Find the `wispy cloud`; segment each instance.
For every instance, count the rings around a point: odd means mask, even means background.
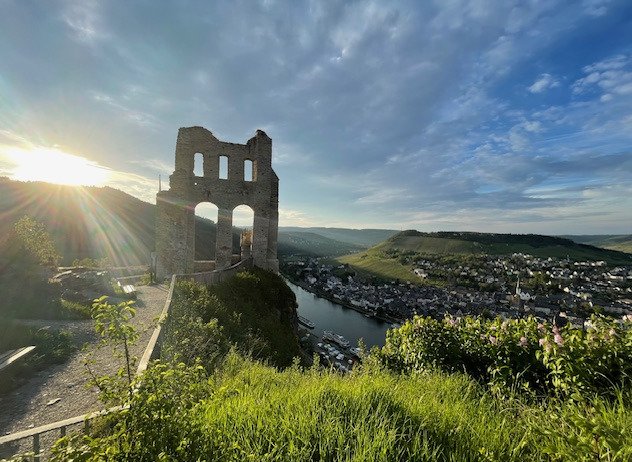
[[[528,89],[530,92],[535,94],[544,92],[546,90],[557,87],[559,86],[559,82],[549,74],[545,73],[540,75]]]
[[[506,1],[422,2],[248,2],[164,1],[159,9],[148,9],[145,4],[62,0],[55,16],[34,14],[27,2],[9,2],[0,20],[0,54],[3,64],[0,93],[9,108],[0,114],[0,130],[9,130],[14,138],[5,142],[20,146],[24,138],[43,146],[60,145],[120,174],[115,185],[151,201],[157,188],[156,175],[171,173],[178,127],[203,124],[222,140],[243,143],[260,127],[273,138],[275,168],[280,177],[281,199],[289,223],[332,224],[406,224],[411,227],[457,224],[472,228],[510,228],[509,219],[533,230],[610,226],[607,232],[619,232],[618,220],[632,215],[613,203],[630,204],[621,186],[631,179],[626,157],[632,144],[632,86],[629,32],[632,16],[625,3],[596,0],[541,2]],[[607,216],[582,214],[597,208]],[[608,193],[619,202],[604,202]],[[572,49],[582,43],[583,53]]]

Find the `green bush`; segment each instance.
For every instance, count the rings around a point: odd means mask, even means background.
[[[278,275],[263,270],[254,268],[240,273],[224,282],[210,287],[186,281],[177,284],[166,329],[165,350],[168,358],[183,361],[190,365],[197,357],[211,370],[216,362],[233,346],[244,355],[269,362],[281,368],[290,365],[295,357],[301,354],[293,322],[296,318],[296,300],[293,292]]]
[[[540,323],[533,317],[503,321],[499,318],[491,320],[469,317],[438,320],[427,317],[416,317],[398,329],[389,331],[385,345],[378,355],[383,364],[397,371],[409,373],[437,369],[448,372],[464,371],[478,380],[488,384],[494,392],[504,394],[519,391],[540,394],[553,394],[563,397],[574,396],[578,397],[596,393],[612,393],[619,387],[629,385],[632,374],[632,323],[628,320],[621,322],[593,315],[590,328],[585,331],[567,326],[560,329],[547,323]]]

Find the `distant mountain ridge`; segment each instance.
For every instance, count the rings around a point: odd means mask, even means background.
[[[380,229],[360,229],[340,228],[318,227],[280,227],[279,230],[285,233],[313,233],[343,243],[349,244],[355,246],[368,248],[381,242],[398,233],[398,230]]]
[[[132,265],[147,264],[150,252],[154,249],[156,206],[138,199],[124,192],[108,187],[89,187],[63,186],[40,182],[20,182],[0,177],[0,245],[8,235],[13,224],[24,215],[28,215],[46,224],[67,264],[75,259],[108,257],[114,265]],[[314,227],[279,227],[278,255],[335,256],[356,253],[374,246],[397,246],[411,251],[422,247],[425,251],[437,253],[500,253],[523,252],[543,256],[565,256],[569,251],[571,257],[584,257],[590,259],[613,259],[627,263],[632,256],[579,243],[560,237],[532,235],[453,232],[422,233],[418,231],[399,231],[384,229],[357,229]],[[196,259],[205,260],[214,258],[215,222],[196,216]],[[239,229],[233,229],[233,246],[236,252],[239,247]]]
[[[582,243],[613,250],[616,250],[628,253],[632,253],[632,234],[627,235],[572,235],[560,236],[566,238],[578,243]]]
[[[0,177],[0,243],[8,235],[13,224],[23,216],[28,215],[46,224],[60,252],[64,256],[63,264],[69,264],[75,259],[107,257],[114,265],[146,265],[155,244],[155,224],[156,206],[138,199],[122,191],[108,187],[88,187],[66,186],[40,182],[22,182]],[[280,229],[278,243],[278,255],[337,256],[360,251],[383,240],[395,232],[386,230],[356,230],[333,228],[305,228],[289,227]],[[196,259],[209,260],[214,258],[216,227],[212,220],[196,217]],[[239,228],[234,228],[233,233],[233,248],[236,253],[239,248]],[[331,236],[342,237],[341,241]]]
[[[122,191],[108,187],[82,187],[57,185],[41,182],[21,182],[0,178],[0,245],[16,221],[26,214],[46,224],[63,258],[63,264],[69,264],[75,259],[107,257],[113,265],[141,265],[149,263],[150,253],[154,248],[156,206],[138,199]],[[215,224],[210,220],[196,216],[196,259],[212,259],[214,255],[214,246],[205,242],[213,243],[215,239]],[[236,231],[233,237],[235,246],[239,244],[239,235]]]

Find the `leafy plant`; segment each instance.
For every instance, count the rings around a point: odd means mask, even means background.
[[[90,383],[99,389],[104,402],[123,401],[125,392],[131,400],[133,392],[133,371],[137,358],[130,355],[130,347],[139,339],[139,333],[129,321],[137,314],[133,306],[134,301],[124,301],[117,304],[109,304],[107,295],[94,300],[92,315],[96,332],[101,338],[101,346],[113,348],[117,357],[122,357],[124,361],[123,365],[117,372],[115,376],[97,376],[92,368],[93,360],[86,361],[86,367],[91,379]],[[116,351],[119,347],[123,351]]]
[[[427,317],[416,317],[396,330],[388,331],[385,347],[378,353],[382,363],[395,370],[410,373],[437,369],[448,372],[464,371],[488,385],[493,392],[502,395],[518,391],[541,395],[552,394],[563,397],[579,397],[597,393],[610,394],[619,387],[629,384],[632,376],[632,323],[628,320],[621,322],[593,315],[590,326],[585,331],[567,326],[562,328],[539,322],[534,318],[503,320],[499,318],[490,320],[470,317],[437,320]]]
[[[56,267],[61,258],[49,233],[44,224],[28,216],[25,216],[15,223],[14,228],[16,234],[22,246],[29,252],[37,258],[38,262],[42,265]]]

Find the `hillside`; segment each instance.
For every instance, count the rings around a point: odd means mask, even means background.
[[[274,314],[266,330],[253,337],[247,332],[266,325],[257,316],[266,313],[267,319],[280,298],[292,303],[293,295],[279,277],[261,271],[244,273],[226,282],[214,298],[207,288],[188,282],[179,285],[174,299],[177,305],[160,362],[153,364],[135,384],[135,393],[120,392],[121,404],[130,404],[124,413],[110,415],[89,439],[76,433],[59,442],[53,460],[102,460],[105,453],[110,460],[309,461],[416,461],[631,460],[630,427],[632,420],[629,394],[612,375],[601,381],[606,366],[622,377],[629,377],[630,331],[627,325],[599,324],[596,333],[570,335],[570,327],[557,333],[535,319],[481,322],[470,317],[451,325],[452,318],[441,321],[418,317],[389,332],[385,348],[373,350],[351,374],[341,374],[328,367],[302,368],[297,361],[284,369],[269,356],[284,350],[284,343],[267,351],[253,347],[257,340],[277,341],[278,316]],[[549,381],[549,368],[555,372],[553,384],[566,385],[570,381],[576,401],[550,394],[532,395],[530,388],[517,388],[515,379]],[[581,396],[578,389],[587,379],[616,398],[594,393],[591,387]],[[559,348],[553,333],[574,346],[569,350]],[[241,356],[239,350],[259,354],[262,362]],[[476,375],[480,371],[495,378],[493,384]],[[591,354],[587,368],[582,355]],[[613,348],[602,348],[606,337]],[[551,355],[535,355],[534,351],[548,351]],[[487,363],[503,368],[485,369]],[[244,303],[249,307],[236,317]]]
[[[9,228],[21,217],[28,215],[45,224],[52,235],[58,249],[63,256],[63,264],[69,264],[75,259],[108,257],[114,265],[127,265],[146,264],[149,260],[149,254],[154,248],[156,206],[138,199],[124,192],[108,187],[83,187],[55,185],[42,182],[20,182],[0,177],[0,211],[2,218],[0,225],[0,236],[7,236]],[[357,252],[377,243],[392,235],[395,231],[383,230],[358,230],[334,228],[303,228],[290,227],[280,228],[278,255],[336,256]],[[215,222],[204,218],[196,217],[196,259],[209,260],[214,258]],[[238,253],[240,229],[235,228],[233,234],[233,248]]]
[[[632,253],[632,235],[568,235],[563,237],[578,243],[587,244],[594,246],[628,253]]]
[[[278,251],[279,255],[296,255],[316,257],[323,256],[338,256],[358,252],[367,248],[364,246],[348,243],[329,238],[313,232],[288,231],[283,230],[279,232],[278,243]]]
[[[495,255],[518,253],[526,253],[539,257],[556,257],[563,258],[568,257],[573,260],[604,260],[614,264],[632,264],[632,256],[619,252],[600,248],[590,245],[577,243],[565,238],[532,234],[508,234],[461,232],[447,232],[423,233],[416,231],[404,231],[379,244],[375,249],[386,250],[390,248],[402,250],[410,250],[421,253],[483,253]]]
[[[148,264],[149,254],[154,248],[156,206],[138,199],[124,192],[108,187],[82,187],[57,185],[41,182],[19,182],[0,177],[0,236],[6,237],[11,226],[23,216],[29,215],[46,225],[63,257],[63,264],[69,264],[75,259],[107,257],[114,265],[127,265]],[[196,217],[196,258],[202,260],[214,258],[214,245],[204,245],[215,241],[216,226],[212,221],[204,218]],[[235,229],[233,239],[235,250],[239,245],[239,230]]]
[[[377,229],[356,229],[338,228],[316,227],[307,228],[295,227],[279,227],[280,233],[312,233],[338,242],[352,245],[361,248],[367,248],[377,244],[387,239],[397,233],[397,230]]]
[[[439,255],[452,254],[482,254],[501,255],[517,253],[524,253],[544,258],[553,257],[563,258],[568,257],[574,260],[604,260],[612,264],[632,264],[632,256],[621,252],[580,244],[564,238],[538,235],[500,234],[465,232],[446,232],[426,233],[410,230],[399,233],[362,253],[339,257],[339,261],[371,274],[385,278],[418,281],[412,274],[409,268],[390,258],[384,258],[387,252],[393,250]]]

